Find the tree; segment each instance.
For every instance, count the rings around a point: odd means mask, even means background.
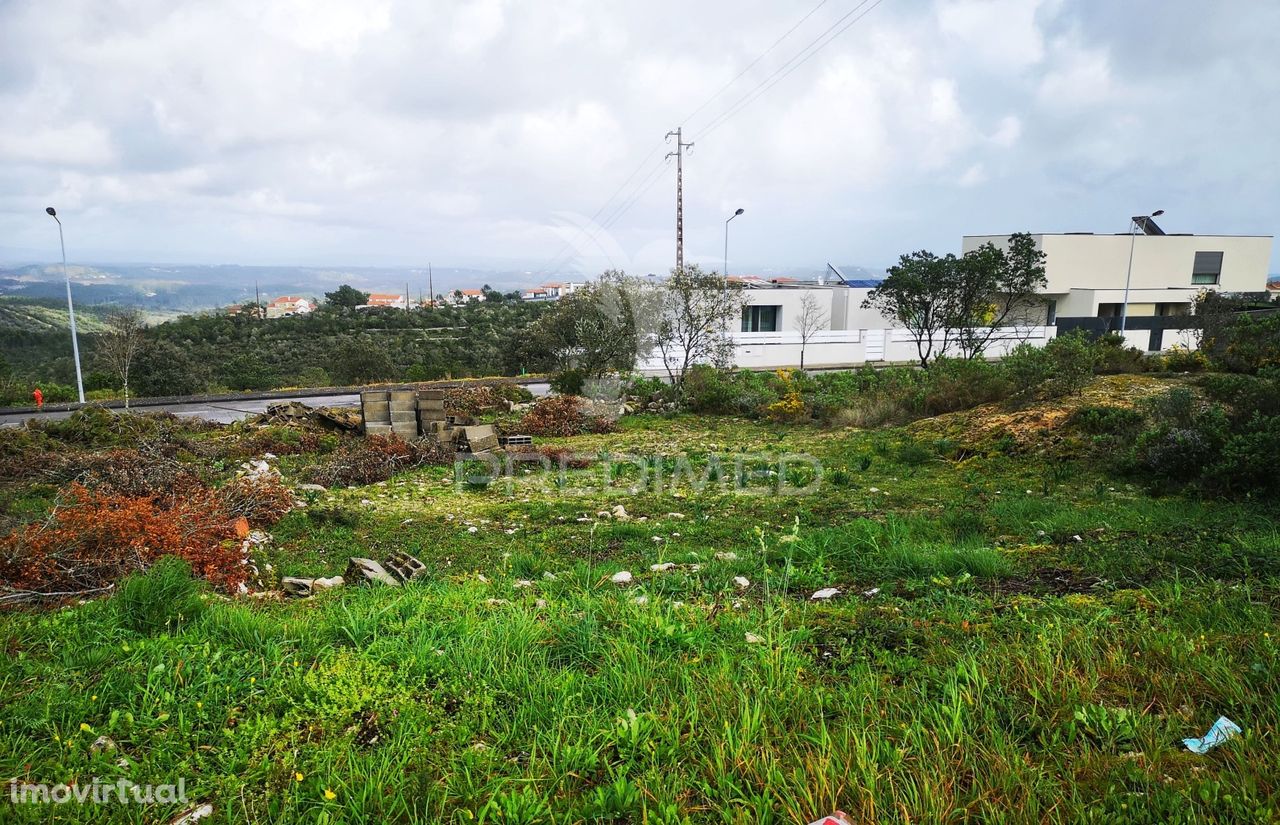
[[[386,380],[394,373],[394,367],[385,350],[366,339],[354,339],[346,342],[337,353],[333,365],[335,377],[346,385],[354,385]]]
[[[729,285],[720,274],[704,272],[696,264],[673,269],[670,276],[660,288],[655,341],[673,386],[680,388],[685,374],[694,363],[707,363],[719,367],[727,367],[732,363],[733,341],[729,333],[733,325],[740,317],[745,300],[740,289]]]
[[[130,372],[136,357],[143,346],[145,325],[143,315],[136,307],[113,309],[105,318],[106,330],[100,337],[98,349],[114,373],[119,377],[124,395],[125,410],[129,409],[130,395]]]
[[[1029,233],[1017,233],[1009,237],[1006,250],[987,243],[957,260],[951,300],[953,317],[949,319],[962,355],[971,360],[981,356],[999,329],[1035,321],[1045,302],[1041,294],[1047,284],[1044,261],[1046,256]]]
[[[922,250],[901,256],[898,265],[889,268],[887,277],[869,293],[862,305],[864,309],[877,309],[887,320],[899,322],[909,331],[915,343],[920,367],[927,369],[934,358],[944,354],[949,346],[953,329],[952,322],[957,313],[954,306],[957,259],[952,253],[940,258],[932,253]]]
[[[156,397],[190,395],[207,390],[211,375],[205,365],[194,359],[182,348],[168,341],[148,341],[139,351],[132,371],[138,393],[143,396]]]
[[[610,372],[628,372],[634,369],[638,359],[647,353],[637,320],[647,289],[646,285],[618,270],[608,270],[593,282],[554,303],[532,328],[527,351],[534,361],[557,370],[577,369],[588,378],[598,378]]]
[[[325,293],[325,300],[328,305],[340,309],[349,309],[368,304],[369,293],[360,291],[344,283],[336,291]]]
[[[817,299],[810,292],[806,292],[803,296],[800,303],[800,311],[796,318],[794,325],[801,339],[800,369],[804,370],[805,354],[808,342],[820,331],[827,329],[830,318],[828,311],[822,309]]]

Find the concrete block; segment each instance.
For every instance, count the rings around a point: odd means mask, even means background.
[[[393,587],[399,587],[400,583],[386,571],[382,565],[372,559],[356,557],[352,557],[349,561],[348,566],[343,578],[347,581],[357,584],[380,584]]]
[[[401,551],[397,551],[389,556],[384,565],[387,570],[402,582],[407,583],[425,574],[427,570],[424,564],[414,557]]]

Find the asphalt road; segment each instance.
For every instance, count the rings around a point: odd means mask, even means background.
[[[184,403],[139,407],[138,411],[153,412],[169,412],[179,416],[198,417],[222,423],[230,423],[264,411],[268,406],[289,401],[299,401],[310,406],[359,406],[359,395],[315,396],[302,394],[285,398],[251,399],[209,402]],[[68,417],[71,411],[51,411],[37,414],[29,413],[0,413],[0,426],[20,424],[32,418],[59,419]],[[545,396],[549,391],[549,385],[544,382],[525,385],[536,396]]]

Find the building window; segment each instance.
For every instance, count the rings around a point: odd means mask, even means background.
[[[1056,299],[1048,299],[1046,305],[1046,326],[1052,326],[1056,324],[1057,312]]]
[[[1103,303],[1099,303],[1097,317],[1102,318],[1119,318],[1121,314],[1122,303]]]
[[[1195,253],[1191,283],[1195,285],[1215,285],[1219,283],[1222,268],[1223,252],[1215,252],[1199,251]]]
[[[752,305],[743,307],[741,331],[746,332],[777,332],[780,312],[780,306],[758,306]]]

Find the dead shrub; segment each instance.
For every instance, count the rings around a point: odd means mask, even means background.
[[[224,511],[233,517],[243,517],[253,524],[272,525],[294,508],[294,496],[278,474],[239,475],[217,490],[217,497]]]
[[[167,505],[180,498],[202,489],[206,486],[200,476],[189,467],[174,459],[148,451],[133,449],[118,449],[100,453],[73,452],[48,455],[40,473],[41,480],[54,484],[62,484],[73,481],[100,494],[138,498],[153,497]]]
[[[590,467],[595,459],[591,457],[582,455],[568,448],[549,445],[537,447],[537,452],[551,461],[554,466],[572,469],[584,469]]]
[[[365,485],[386,480],[398,472],[426,465],[447,465],[453,462],[454,455],[452,449],[431,441],[407,442],[396,436],[367,436],[341,449],[326,463],[307,469],[308,481],[329,487],[336,486]]]
[[[104,589],[124,576],[143,569],[162,556],[173,555],[187,562],[195,574],[230,592],[246,581],[248,568],[228,517],[211,491],[201,490],[177,502],[171,509],[160,506],[154,498],[104,494],[72,483],[46,520],[27,524],[0,539],[0,604],[55,599]]]
[[[475,417],[484,412],[507,408],[507,403],[492,387],[484,385],[447,388],[444,394],[445,408],[449,415]]]
[[[519,431],[533,435],[547,437],[565,437],[591,433],[600,434],[614,432],[617,424],[611,419],[589,415],[584,411],[582,399],[576,396],[551,396],[537,400],[533,407],[522,418],[518,426]]]

